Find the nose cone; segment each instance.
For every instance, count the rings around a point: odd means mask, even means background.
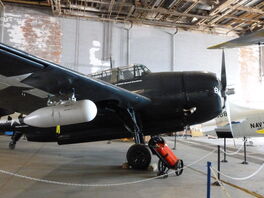
[[[221,94],[221,82],[217,78],[215,74],[207,72],[192,72],[184,74],[184,80],[186,95],[186,103],[188,108],[192,107],[196,107],[196,111],[188,118],[190,124],[196,124],[208,121],[219,115],[221,113],[222,109],[223,98]]]

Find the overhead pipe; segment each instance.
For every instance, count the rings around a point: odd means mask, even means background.
[[[107,49],[106,45],[108,45],[107,41],[108,42],[106,37],[108,37],[105,35],[108,35],[107,26],[106,28],[107,22],[105,21],[103,21],[103,40],[102,51],[102,55],[101,59],[104,61],[106,60],[107,54]]]
[[[130,27],[126,29],[127,28],[125,28],[127,31],[127,65],[130,65],[130,30],[132,29],[133,25],[132,21],[131,23],[130,21]]]
[[[170,63],[171,61],[170,71],[174,71],[175,63],[176,62],[175,59],[175,36],[178,32],[178,27],[176,27],[176,29],[174,33],[173,33],[166,31],[165,32],[171,36],[171,58]]]
[[[78,18],[80,17],[76,18],[75,36],[75,48],[74,63],[74,70],[78,71],[79,63],[79,47],[80,41],[79,43],[80,25],[80,18]]]
[[[171,44],[172,42],[171,46],[172,44],[171,48],[172,52],[170,53],[172,53],[171,58],[171,71],[174,71],[175,63],[175,36],[178,32],[178,28],[177,27],[175,31],[172,35],[171,33],[172,37],[172,41]]]
[[[108,52],[109,58],[111,62],[112,65],[114,61],[112,58],[112,50],[113,52],[112,48],[113,36],[112,37],[113,33],[113,24],[114,23],[110,22],[108,24]]]
[[[110,68],[113,67],[113,63],[114,61],[112,55],[112,38],[113,24],[110,20],[109,22],[104,22],[103,28],[104,26],[103,33],[103,45],[102,60],[105,61],[110,61]],[[112,63],[112,67],[111,65]]]

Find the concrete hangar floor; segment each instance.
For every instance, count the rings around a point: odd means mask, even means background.
[[[205,138],[178,138],[176,146],[175,154],[184,160],[185,165],[192,165],[185,169],[182,175],[178,177],[171,173],[167,179],[159,179],[155,178],[157,172],[152,170],[144,171],[139,171],[121,168],[125,160],[126,151],[133,142],[128,142],[112,141],[110,145],[106,141],[100,142],[79,144],[73,145],[59,146],[53,143],[34,143],[21,140],[18,144],[16,150],[8,150],[9,137],[0,136],[0,198],[38,198],[57,197],[70,198],[95,197],[99,198],[112,197],[119,198],[123,197],[130,198],[140,197],[145,198],[151,197],[171,198],[178,197],[195,198],[206,197],[206,185],[207,181],[206,170],[206,162],[210,160],[215,168],[217,164],[217,152],[213,152],[216,148],[216,144],[222,143],[222,140],[212,140]],[[226,182],[223,187],[211,186],[211,195],[215,198],[229,197],[238,197],[242,198],[253,197],[264,197],[264,188],[263,184],[264,176],[264,168],[254,176],[246,180],[236,180],[222,176],[221,179]],[[260,168],[264,161],[264,146],[256,140],[252,146],[248,147],[248,165],[240,164],[243,160],[243,149],[237,154],[231,156],[227,156],[228,163],[221,163],[221,172],[231,177],[242,178],[250,175]],[[241,148],[242,144],[241,140],[236,141],[236,148],[234,148],[233,141],[231,140],[227,142],[229,154]],[[169,147],[173,147],[173,137],[165,137]],[[157,157],[153,157],[154,168],[158,160]],[[7,175],[3,171],[18,174],[16,175]],[[21,178],[20,175],[27,176],[29,178]],[[216,181],[212,177],[212,182]],[[31,180],[35,178],[38,180]]]

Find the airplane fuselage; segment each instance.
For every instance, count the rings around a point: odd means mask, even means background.
[[[145,96],[151,99],[151,103],[144,107],[135,110],[141,128],[144,135],[152,135],[171,132],[180,131],[187,125],[191,125],[201,123],[209,120],[217,116],[222,110],[221,92],[220,94],[221,87],[220,83],[214,74],[205,72],[165,72],[161,73],[149,73],[140,77],[125,81],[119,81],[114,84],[128,90]],[[50,141],[58,142],[60,144],[64,144],[86,142],[121,138],[128,137],[133,137],[133,133],[128,130],[129,124],[121,113],[109,103],[100,102],[96,104],[98,109],[97,115],[93,121],[85,123],[62,126],[60,126],[60,134],[56,133],[56,127],[46,128],[42,128],[26,126],[19,129],[26,135],[29,141],[37,141],[41,142]]]

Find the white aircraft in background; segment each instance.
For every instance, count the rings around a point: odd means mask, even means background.
[[[216,118],[201,125],[205,133],[209,135],[216,135],[220,138],[227,138],[250,137],[259,137],[264,136],[264,109],[258,109],[250,107],[240,105],[236,103],[229,101],[229,106]],[[230,123],[232,123],[232,128],[230,128]],[[229,112],[225,110],[229,108]]]

